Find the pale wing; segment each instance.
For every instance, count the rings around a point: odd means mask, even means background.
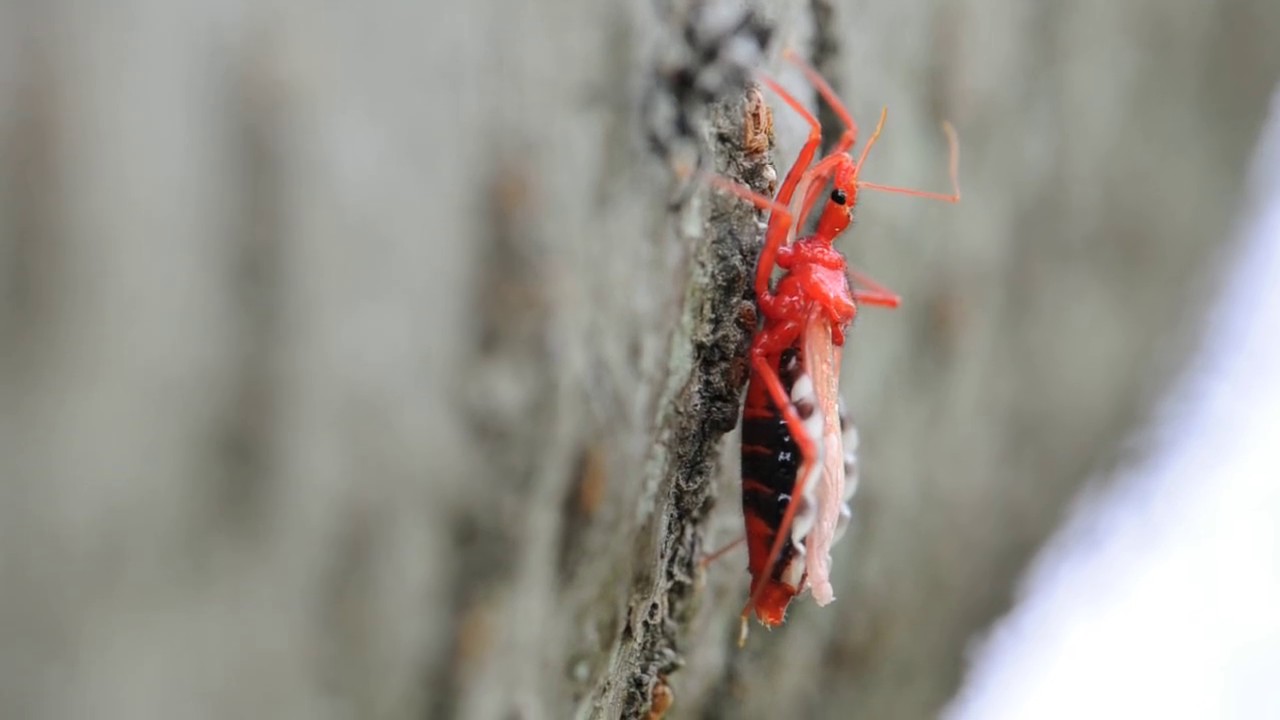
[[[841,522],[841,511],[845,501],[845,468],[839,407],[839,377],[841,349],[832,342],[831,325],[819,311],[807,324],[804,337],[805,372],[811,377],[815,390],[818,408],[823,421],[821,441],[822,470],[816,493],[816,515],[813,527],[806,540],[807,579],[815,601],[821,607],[835,600],[830,580],[830,551]]]

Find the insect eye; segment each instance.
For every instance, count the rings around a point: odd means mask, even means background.
[[[842,190],[836,187],[832,192],[830,197],[831,201],[839,205],[845,205],[847,201],[847,194]]]

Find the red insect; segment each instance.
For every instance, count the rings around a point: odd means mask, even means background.
[[[818,72],[788,51],[784,57],[799,67],[846,127],[832,152],[814,163],[821,140],[821,125],[803,105],[770,77],[760,79],[811,126],[808,139],[773,200],[725,178],[709,177],[712,184],[770,212],[765,244],[756,269],[755,292],[763,323],[750,349],[751,373],[743,415],[742,447],[743,501],[752,591],[743,612],[743,632],[752,611],[765,626],[779,625],[792,598],[808,588],[820,606],[835,600],[829,576],[831,545],[839,538],[851,514],[848,503],[856,486],[855,433],[839,410],[838,379],[844,337],[861,304],[896,308],[898,296],[850,267],[832,242],[849,226],[860,188],[958,203],[958,143],[950,124],[943,124],[950,146],[951,195],[870,183],[859,179],[860,171],[884,124],[885,111],[856,162],[848,152],[856,142],[857,126],[844,106]],[[830,181],[831,188],[813,234],[794,240],[795,218],[807,218]],[[785,271],[773,288],[769,284],[776,266]]]

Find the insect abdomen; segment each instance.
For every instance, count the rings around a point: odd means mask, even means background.
[[[780,411],[771,400],[758,379],[752,377],[743,419],[741,460],[742,466],[742,500],[749,555],[749,570],[753,579],[753,587],[762,581],[767,584],[755,607],[762,621],[772,625],[781,622],[787,604],[800,587],[801,578],[793,575],[803,567],[803,562],[795,562],[798,550],[792,542],[784,543],[767,579],[760,578],[769,562],[769,554],[780,529],[785,511],[792,499],[801,459],[798,447]],[[800,364],[797,349],[788,349],[778,360],[779,377],[789,395],[798,377]]]
[[[771,416],[745,419],[743,428],[742,449],[743,505],[776,531],[782,519],[786,501],[779,503],[779,498],[789,497],[793,491],[799,460],[797,447],[780,413],[774,411]]]

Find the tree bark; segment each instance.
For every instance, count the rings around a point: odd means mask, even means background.
[[[701,2],[414,3],[389,0],[348,4],[128,0],[105,4],[10,1],[0,5],[0,717],[289,717],[646,718],[674,697],[669,717],[930,717],[957,685],[965,640],[1003,610],[1017,573],[1090,469],[1107,465],[1179,360],[1234,210],[1244,162],[1279,67],[1280,6],[1261,0],[1062,4],[755,2],[750,8]],[[907,298],[901,311],[861,314],[845,354],[847,399],[863,429],[857,527],[836,551],[836,605],[797,604],[783,629],[734,645],[747,580],[740,555],[703,570],[698,559],[740,532],[734,428],[753,317],[748,284],[761,238],[757,213],[681,177],[696,159],[762,189],[787,170],[807,128],[771,95],[778,140],[771,159],[743,148],[743,79],[766,39],[763,64],[808,101],[813,91],[773,59],[784,45],[815,59],[866,126],[888,104],[891,120],[865,171],[874,181],[944,189],[946,145],[936,123],[947,117],[961,130],[963,202],[956,208],[867,192],[841,249]]]

